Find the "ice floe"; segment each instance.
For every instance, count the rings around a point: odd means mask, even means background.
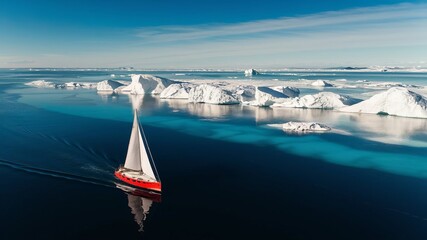
[[[54,83],[49,81],[41,80],[36,80],[34,81],[30,81],[32,82],[25,83],[25,85],[34,87],[43,88],[56,88],[57,86],[58,85]]]
[[[284,131],[297,132],[322,132],[329,131],[332,129],[331,128],[323,124],[322,124],[315,122],[287,122],[282,125],[282,127]]]
[[[69,82],[62,84],[58,84],[57,86],[62,88],[66,87],[65,88],[73,89],[78,88],[97,88],[97,84],[96,83],[80,82]]]
[[[386,91],[375,95],[368,99],[357,104],[340,109],[340,111],[348,112],[365,113],[382,114],[400,116],[406,117],[427,118],[427,101],[425,97],[416,93],[405,88],[399,87],[393,87]]]

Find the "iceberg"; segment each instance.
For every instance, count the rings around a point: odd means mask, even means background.
[[[277,91],[281,92],[291,98],[298,97],[300,93],[300,90],[298,88],[286,86],[278,86],[274,87],[269,87]]]
[[[261,87],[261,86],[256,88],[255,97],[255,101],[251,103],[251,105],[264,106],[270,106],[274,104],[275,103],[279,103],[283,102],[286,98],[289,98],[293,96],[297,96],[299,94],[299,90],[295,88],[283,87]]]
[[[354,105],[342,108],[340,111],[348,112],[365,113],[382,114],[406,117],[427,118],[427,99],[423,96],[416,93],[405,88],[399,87],[393,87],[386,91],[375,95],[368,99]]]
[[[336,94],[331,92],[322,92],[312,95],[306,95],[302,97],[298,97],[290,99],[281,103],[276,103],[271,107],[277,107],[298,108],[306,108],[329,109],[335,109],[340,108],[359,102],[360,100],[349,97],[350,96]]]
[[[331,128],[323,124],[318,123],[314,122],[287,122],[282,125],[282,127],[284,131],[298,132],[322,132],[329,131],[332,129]]]
[[[332,87],[333,85],[323,80],[317,80],[312,83],[311,84],[312,86],[319,87]]]
[[[234,96],[239,99],[239,101],[243,102],[247,101],[251,101],[255,99],[255,97],[256,87],[252,85],[238,85],[238,86],[233,88],[231,91],[232,91]]]
[[[178,82],[165,78],[154,76],[152,75],[134,74],[132,76],[131,74],[132,81],[130,84],[122,89],[122,92],[128,92],[132,94],[154,94],[152,95],[160,94],[165,88],[174,83],[178,83]]]
[[[175,83],[170,85],[166,88],[160,93],[160,98],[165,99],[188,99],[189,97],[189,95],[190,89],[194,87],[195,85],[188,83]]]
[[[245,76],[250,77],[248,76],[259,75],[259,72],[254,69],[248,69],[244,71],[245,75]]]
[[[110,92],[117,91],[115,90],[122,86],[123,86],[123,84],[116,81],[110,80],[105,80],[98,83],[97,84],[97,91],[100,92]]]
[[[34,81],[30,81],[32,82],[25,83],[25,85],[34,87],[43,88],[57,88],[58,86],[58,85],[52,82],[47,81],[43,80],[36,80]]]
[[[196,86],[189,91],[189,102],[201,103],[220,104],[238,104],[240,103],[238,99],[234,96],[233,95],[231,91],[226,90],[222,89],[219,87],[211,85],[205,84],[204,84]]]

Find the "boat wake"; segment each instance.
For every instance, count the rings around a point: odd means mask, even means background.
[[[113,188],[116,188],[116,185],[114,181],[107,181],[102,179],[98,179],[86,177],[78,175],[75,175],[63,172],[44,169],[29,166],[22,164],[12,162],[2,159],[0,159],[0,165],[9,167],[17,170],[44,175],[48,176],[76,181],[93,184],[95,185]]]

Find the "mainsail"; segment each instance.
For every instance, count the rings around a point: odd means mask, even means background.
[[[142,171],[146,175],[156,181],[156,177],[151,166],[149,156],[146,149],[142,135],[139,126],[137,112],[135,109],[134,113],[134,117],[131,135],[127,153],[125,164],[124,166],[125,168],[137,171]]]

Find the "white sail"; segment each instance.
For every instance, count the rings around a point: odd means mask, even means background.
[[[134,117],[132,129],[129,144],[127,154],[124,167],[128,169],[136,170],[137,171],[141,171],[142,169],[141,167],[140,154],[139,131],[139,127],[136,114],[134,114]]]
[[[142,171],[148,176],[156,180],[156,177],[151,166],[148,154],[147,153],[146,149],[143,142],[142,136],[140,131],[138,131],[139,136],[140,148],[140,156],[141,156],[140,160]]]
[[[136,170],[137,171],[142,171],[146,175],[156,181],[156,177],[151,166],[148,154],[144,144],[140,129],[139,128],[137,114],[136,110],[134,113],[134,117],[131,135],[128,150],[124,167],[128,169]]]

